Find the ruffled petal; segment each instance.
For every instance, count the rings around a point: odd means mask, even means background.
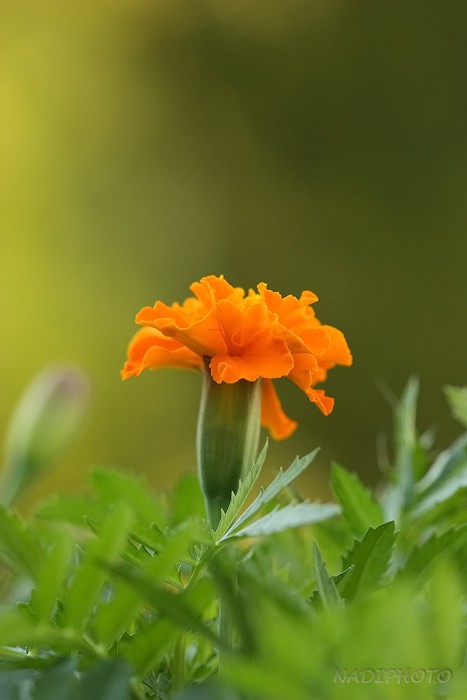
[[[263,426],[269,430],[273,438],[277,440],[281,440],[287,438],[294,432],[297,427],[297,422],[289,418],[284,412],[272,381],[268,379],[263,379],[262,384],[261,421]]]
[[[320,358],[319,361],[320,365],[328,369],[337,365],[341,365],[348,366],[352,365],[353,359],[345,338],[343,333],[335,327],[324,325],[322,327],[328,335],[330,341],[329,346]]]
[[[173,338],[202,358],[206,356],[211,357],[215,354],[228,351],[221,328],[218,323],[215,306],[201,318],[188,316],[173,308],[157,302],[155,306],[143,308],[136,317],[137,323],[155,328],[168,337]],[[170,316],[166,313],[170,311]]]
[[[311,388],[309,388],[306,393],[310,401],[316,404],[323,414],[327,416],[332,412],[334,405],[334,399],[327,396],[323,390],[318,390]]]
[[[202,359],[190,350],[182,346],[176,341],[151,328],[143,328],[135,334],[128,347],[128,358],[121,372],[122,379],[126,379],[132,376],[137,376],[145,369],[155,369],[163,367],[173,367],[189,369],[198,369],[202,364]]]
[[[261,377],[268,378],[277,378],[288,375],[294,364],[293,358],[286,342],[283,338],[275,336],[272,315],[262,302],[254,304],[242,311],[228,301],[219,302],[216,308],[220,325],[225,336],[229,352],[216,355],[212,358],[210,365],[212,375],[215,381],[231,383],[244,379],[251,381],[255,381]]]

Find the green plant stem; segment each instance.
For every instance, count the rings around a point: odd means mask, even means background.
[[[174,654],[173,675],[172,684],[175,691],[183,687],[185,679],[185,665],[186,643],[186,634],[182,633],[175,643]]]

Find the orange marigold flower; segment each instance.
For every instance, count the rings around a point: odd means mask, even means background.
[[[145,369],[154,369],[167,366],[201,370],[206,363],[215,383],[234,383],[242,379],[252,382],[262,378],[262,423],[276,439],[286,438],[296,429],[297,423],[286,416],[283,411],[272,380],[284,376],[292,380],[326,416],[333,410],[334,400],[314,386],[326,379],[327,371],[336,365],[352,365],[352,357],[342,332],[331,326],[323,325],[316,317],[312,306],[319,298],[311,292],[305,290],[299,298],[289,295],[285,297],[268,289],[266,283],[260,283],[255,291],[250,289],[247,295],[242,288],[232,286],[221,276],[211,275],[190,286],[194,296],[188,297],[182,304],[176,303],[169,306],[158,300],[153,307],[146,306],[136,315],[136,322],[144,327],[134,335],[128,349],[128,358],[121,373],[124,379],[138,375]]]

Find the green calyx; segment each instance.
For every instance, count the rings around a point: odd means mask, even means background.
[[[242,474],[250,467],[257,455],[260,429],[261,401],[261,391],[260,380],[253,382],[242,380],[232,384],[223,383],[217,384],[212,378],[210,371],[206,367],[203,377],[203,385],[197,429],[197,457],[200,482],[204,496],[209,520],[213,528],[217,526],[221,513],[221,509],[226,510],[230,502],[232,492],[236,491]]]

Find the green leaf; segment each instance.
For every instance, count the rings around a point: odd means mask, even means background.
[[[223,538],[253,537],[280,532],[286,529],[316,523],[338,515],[340,513],[340,509],[338,505],[330,503],[300,503],[298,504],[290,504],[282,508],[278,507],[266,515],[243,528],[239,530],[231,531],[231,534]]]
[[[38,540],[29,529],[19,518],[14,512],[8,512],[0,505],[0,555],[4,555],[7,559],[18,571],[27,573],[34,579],[41,561],[41,548]]]
[[[312,452],[302,458],[297,457],[289,468],[284,473],[281,469],[276,477],[267,488],[262,491],[258,496],[226,532],[219,542],[231,536],[238,528],[255,514],[265,505],[273,500],[280,492],[284,488],[297,478],[312,462],[318,453],[319,447]]]
[[[417,501],[413,508],[412,515],[418,517],[438,504],[448,499],[460,489],[467,486],[467,432],[458,438],[447,450],[440,453],[422,480],[416,485]]]
[[[446,386],[444,390],[453,415],[464,427],[467,427],[467,387],[462,387]]]
[[[39,620],[50,620],[57,600],[61,598],[65,580],[71,566],[73,546],[70,537],[66,531],[60,530],[55,530],[48,533],[49,547],[38,570],[37,583],[31,605],[33,612],[37,614]]]
[[[133,672],[132,667],[123,659],[116,659],[112,660],[102,660],[91,669],[84,677],[81,686],[80,693],[81,697],[87,700],[127,700],[129,693],[130,682]]]
[[[430,538],[420,545],[413,548],[402,567],[396,576],[419,578],[432,564],[440,555],[445,556],[454,552],[467,543],[467,524],[450,528],[440,535],[437,533],[433,533]]]
[[[384,519],[380,505],[375,501],[371,493],[363,484],[357,475],[349,472],[336,463],[333,463],[332,470],[332,486],[335,494],[342,506],[342,512],[344,517],[347,521],[355,535],[359,536],[364,534],[369,527],[377,527]]]
[[[237,700],[238,696],[231,691],[216,685],[212,680],[207,682],[188,686],[174,696],[174,700]]]
[[[16,612],[7,612],[0,614],[0,646],[11,647],[23,647],[38,646],[54,649],[55,652],[70,653],[81,651],[93,658],[95,654],[94,649],[74,630],[68,627],[60,627],[44,622],[36,624],[24,618]]]
[[[387,520],[397,520],[412,502],[413,496],[413,488],[420,471],[420,447],[416,431],[416,407],[419,388],[419,380],[415,377],[411,377],[408,382],[394,412],[395,432],[395,465],[391,475],[393,482],[386,492],[384,503]]]
[[[77,687],[77,681],[75,676],[77,663],[77,658],[62,659],[45,671],[39,678],[36,684],[33,696],[34,700],[78,700]]]
[[[119,644],[119,653],[131,663],[138,675],[143,676],[153,668],[158,666],[171,647],[183,631],[170,620],[159,617],[159,619],[138,626],[136,633],[130,636],[125,636]]]
[[[155,495],[147,484],[141,479],[128,473],[107,469],[97,469],[91,473],[91,480],[95,490],[102,501],[112,506],[118,503],[122,503],[132,510],[136,516],[149,524],[155,522],[162,529],[165,525],[165,516],[162,508]]]
[[[87,519],[97,522],[101,522],[108,514],[108,506],[83,496],[64,494],[55,497],[38,507],[35,514],[39,517],[47,520],[68,522],[75,525],[84,527]]]
[[[220,541],[232,525],[248,497],[259,476],[266,457],[268,446],[267,440],[257,459],[243,480],[240,480],[238,489],[236,493],[232,495],[230,503],[227,512],[222,511],[220,521],[214,536],[216,541]]]
[[[144,600],[148,603],[163,616],[167,617],[171,621],[185,629],[191,629],[216,644],[221,643],[216,635],[200,620],[200,616],[192,609],[188,602],[193,596],[198,597],[201,591],[205,598],[202,602],[198,599],[198,604],[201,608],[212,601],[212,590],[208,589],[202,579],[181,593],[174,593],[163,587],[160,582],[145,574],[123,564],[108,564],[102,561],[101,566],[105,569],[126,582],[137,591],[141,593]]]
[[[176,525],[188,518],[195,516],[202,518],[206,518],[206,512],[204,500],[201,490],[198,476],[193,473],[186,473],[181,476],[171,495],[170,502],[170,525]]]
[[[83,562],[77,570],[64,605],[64,616],[67,624],[77,630],[84,631],[88,620],[100,594],[106,579],[105,571],[97,564],[98,560],[105,559],[111,561],[119,555],[125,543],[131,520],[131,516],[127,507],[121,502],[115,506],[114,511],[103,524],[99,537],[89,542]]]
[[[313,542],[313,566],[317,587],[324,607],[329,607],[344,603],[337,589],[335,582],[330,578],[328,573],[320,551],[316,542]]]
[[[394,522],[390,521],[381,525],[375,529],[369,528],[362,540],[356,540],[352,549],[348,552],[343,561],[343,568],[354,566],[341,581],[339,585],[339,591],[343,598],[350,601],[374,591],[380,584],[382,578],[388,568],[396,536]]]

